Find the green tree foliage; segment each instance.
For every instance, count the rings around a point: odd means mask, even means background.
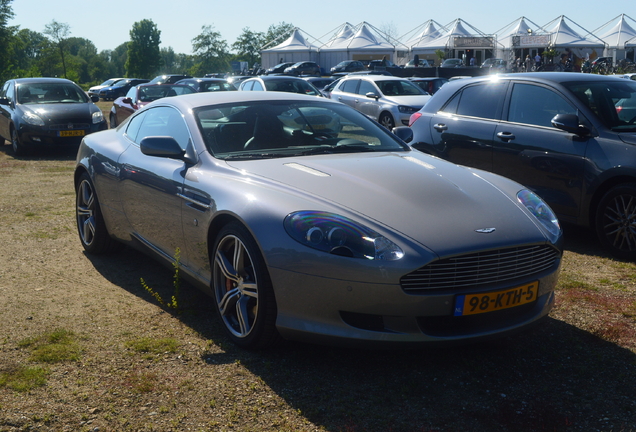
[[[0,78],[7,79],[10,75],[12,67],[11,66],[11,60],[12,56],[11,49],[12,41],[14,40],[13,36],[15,32],[14,28],[8,26],[8,22],[14,15],[11,5],[13,0],[0,0],[0,65],[3,65],[0,71]]]
[[[60,23],[53,19],[50,23],[45,26],[44,34],[48,35],[56,45],[59,51],[60,56],[62,65],[63,75],[66,79],[67,73],[65,56],[65,52],[67,49],[67,38],[70,33],[70,28],[68,24],[64,23]]]
[[[213,26],[202,26],[202,33],[192,39],[193,52],[196,58],[197,62],[189,72],[195,76],[202,76],[208,73],[223,71],[227,70],[229,66],[229,55],[227,42],[222,38],[220,33],[213,30]]]
[[[12,42],[12,52],[14,69],[10,78],[17,77],[33,77],[42,75],[39,68],[39,63],[41,56],[41,52],[45,47],[50,45],[49,41],[43,34],[27,29],[20,29],[17,33]]]
[[[160,32],[152,20],[145,19],[134,24],[130,34],[131,41],[128,43],[128,49],[127,58],[125,66],[127,76],[131,77],[146,78],[151,78],[160,70],[162,63],[162,59],[160,51]]]
[[[283,42],[287,36],[289,36],[295,27],[294,25],[289,23],[282,22],[276,25],[270,25],[265,35],[263,43],[263,47],[266,46],[271,47]]]
[[[254,32],[248,27],[242,29],[242,32],[237,39],[231,46],[236,53],[236,59],[246,61],[247,61],[251,67],[256,62],[260,63],[261,56],[260,51],[264,43],[265,38],[265,34],[261,32]]]

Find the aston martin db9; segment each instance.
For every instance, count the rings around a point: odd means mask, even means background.
[[[85,137],[79,149],[75,173],[77,226],[82,246],[91,254],[111,252],[123,243],[142,250],[171,266],[178,248],[180,273],[211,296],[213,307],[233,343],[246,348],[266,348],[286,339],[338,344],[407,346],[446,341],[469,341],[509,334],[541,321],[551,309],[562,256],[562,232],[554,213],[538,196],[517,183],[494,174],[460,166],[411,150],[401,139],[351,107],[323,98],[280,92],[218,92],[159,99],[134,114],[116,128]]]

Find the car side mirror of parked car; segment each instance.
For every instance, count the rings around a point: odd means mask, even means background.
[[[9,100],[5,97],[0,97],[0,105],[4,105],[6,106],[10,105]]]
[[[93,103],[95,103],[99,102],[100,99],[99,96],[95,95],[91,95],[90,98]]]
[[[157,136],[155,137],[147,137],[141,140],[140,145],[140,149],[143,154],[150,156],[168,158],[181,160],[185,160],[185,152],[173,137],[165,136]]]
[[[133,106],[133,103],[132,98],[128,97],[126,97],[121,100],[121,102],[124,104],[128,104],[132,106]]]
[[[400,126],[392,129],[392,133],[396,135],[399,138],[406,143],[408,143],[412,141],[413,137],[413,132],[411,128],[406,126]]]
[[[580,124],[578,116],[574,114],[557,114],[551,121],[552,125],[556,128],[581,136],[588,135],[590,134],[590,130],[585,126]]]
[[[364,95],[368,98],[379,99],[379,96],[373,92],[369,92]]]

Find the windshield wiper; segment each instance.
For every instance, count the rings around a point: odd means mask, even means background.
[[[238,160],[242,160],[265,159],[269,159],[283,157],[287,157],[287,155],[276,153],[259,153],[253,152],[255,153],[248,153],[236,154],[230,155],[226,157],[222,157],[222,159],[235,161]]]

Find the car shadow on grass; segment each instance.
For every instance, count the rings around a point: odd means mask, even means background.
[[[255,352],[243,350],[230,343],[215,317],[212,299],[184,282],[180,291],[180,312],[170,311],[187,326],[220,348],[202,353],[201,360],[209,368],[238,362],[259,378],[294,410],[312,423],[327,431],[559,431],[604,430],[625,431],[636,430],[636,354],[567,323],[551,318],[525,332],[496,341],[470,345],[447,347],[426,347],[415,350],[361,350],[290,342],[277,349]],[[148,302],[157,302],[141,285],[140,278],[166,299],[174,292],[173,271],[127,247],[117,255],[96,257],[87,255],[95,267],[107,280]],[[584,251],[590,246],[584,242],[577,247]]]
[[[71,147],[49,148],[27,151],[24,155],[16,156],[9,141],[5,141],[4,145],[0,145],[0,152],[5,153],[6,157],[18,160],[32,160],[55,161],[75,161],[77,154],[78,146]]]

